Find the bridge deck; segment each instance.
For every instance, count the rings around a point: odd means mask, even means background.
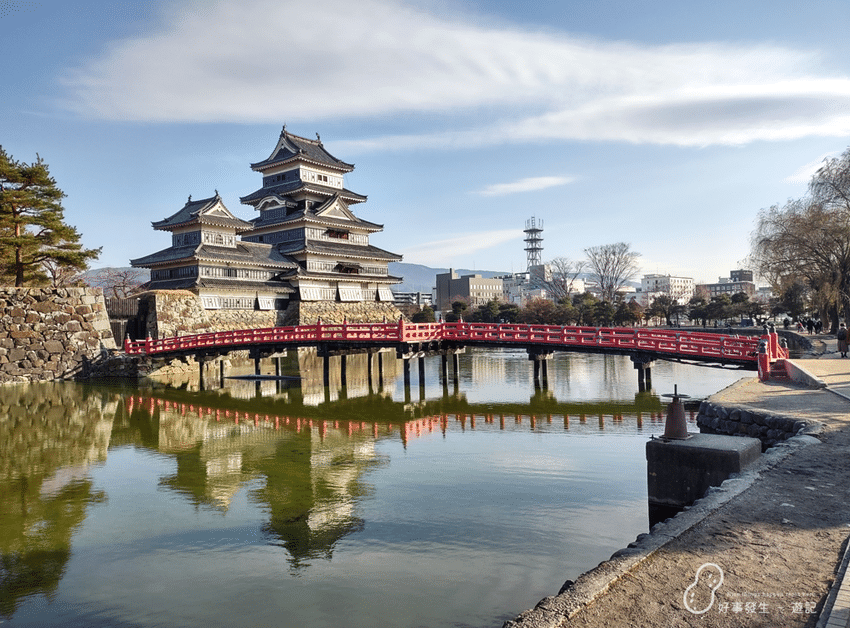
[[[357,346],[394,347],[407,344],[439,342],[458,345],[511,346],[545,351],[570,351],[605,352],[638,355],[644,354],[654,358],[735,364],[756,370],[759,359],[759,345],[762,340],[767,342],[769,361],[788,356],[778,346],[775,333],[762,338],[665,329],[508,324],[466,322],[413,324],[400,321],[396,323],[357,324],[323,324],[241,330],[190,335],[156,340],[126,341],[125,352],[134,355],[162,355],[197,354],[263,346],[317,346],[323,343]]]

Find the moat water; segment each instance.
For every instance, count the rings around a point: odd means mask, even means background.
[[[283,369],[301,382],[226,380],[224,389],[199,391],[194,381],[139,385],[58,383],[0,387],[0,622],[12,626],[209,627],[497,627],[628,544],[648,527],[645,442],[662,431],[666,400],[658,396],[673,390],[704,398],[751,373],[659,362],[653,368],[653,391],[637,394],[637,376],[628,357],[561,353],[550,362],[548,390],[535,390],[530,362],[522,351],[471,351],[460,357],[460,379],[440,382],[438,359],[426,359],[426,377],[421,388],[414,366],[413,389],[405,392],[398,363],[387,358],[382,382],[374,372],[370,388],[364,360],[348,358],[346,388],[334,377],[328,390],[322,386],[320,363],[308,355],[289,355]]]

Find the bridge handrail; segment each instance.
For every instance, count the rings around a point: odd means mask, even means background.
[[[632,352],[642,351],[690,357],[721,358],[757,362],[760,340],[766,341],[770,361],[788,356],[787,351],[780,347],[775,333],[761,339],[750,336],[734,336],[671,329],[542,325],[528,324],[448,322],[415,324],[400,320],[396,323],[325,323],[320,321],[312,325],[305,325],[213,332],[167,338],[125,342],[125,352],[132,355],[155,354],[184,351],[269,344],[311,344],[323,342],[373,342],[378,343],[448,341],[463,343],[492,343],[519,346],[527,345],[559,347],[575,347],[622,350]]]

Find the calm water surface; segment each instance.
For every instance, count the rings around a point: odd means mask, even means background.
[[[629,358],[559,354],[550,365],[550,389],[535,392],[526,353],[507,351],[463,354],[458,385],[438,381],[439,361],[428,359],[422,388],[414,368],[412,389],[406,393],[393,360],[387,360],[382,389],[375,377],[370,391],[364,361],[348,358],[349,386],[322,389],[320,364],[308,355],[290,356],[287,368],[303,377],[301,386],[261,383],[229,380],[221,391],[198,391],[191,381],[182,387],[54,384],[0,388],[0,620],[11,626],[266,626],[401,627],[498,626],[626,545],[647,528],[645,441],[663,430],[664,400],[658,398],[678,384],[680,392],[706,397],[748,373],[658,362],[653,370],[654,392],[637,394],[637,378]]]

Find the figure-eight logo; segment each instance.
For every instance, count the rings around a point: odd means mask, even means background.
[[[713,563],[705,563],[697,570],[694,581],[685,591],[683,597],[684,605],[689,612],[697,615],[704,614],[712,608],[715,600],[715,593],[722,584],[724,579],[724,574],[721,568]]]

